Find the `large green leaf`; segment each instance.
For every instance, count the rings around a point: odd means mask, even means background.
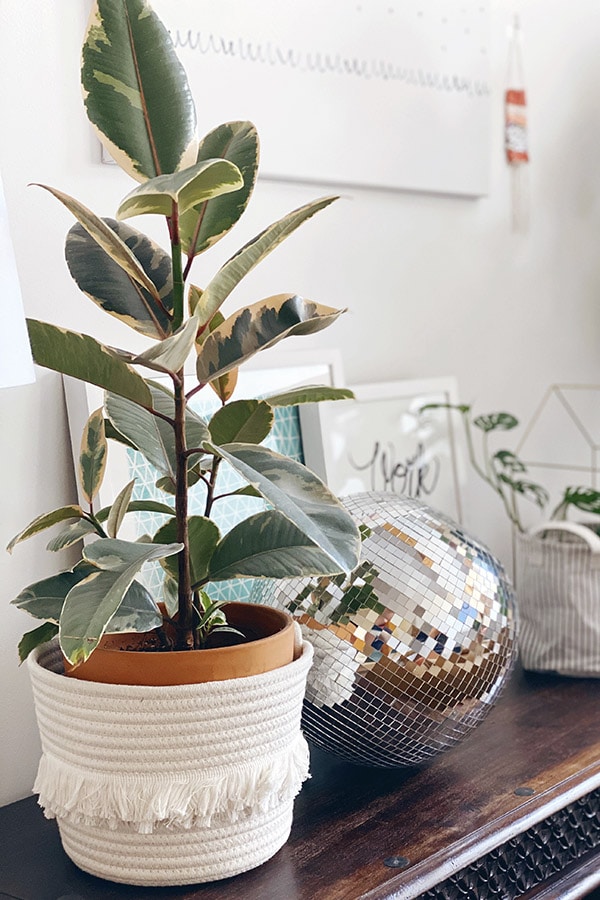
[[[225,459],[277,510],[282,513],[331,559],[329,574],[342,571],[349,572],[357,565],[360,552],[360,538],[357,526],[348,512],[317,476],[300,463],[279,454],[265,447],[239,443],[220,447],[210,446],[211,451]]]
[[[197,144],[195,135],[196,123],[193,100],[184,69],[177,57],[167,30],[145,0],[97,0],[91,14],[82,54],[82,82],[87,113],[101,140],[122,168],[139,181],[164,173],[169,173],[192,163],[195,159]]]
[[[273,423],[273,412],[268,402],[256,400],[239,400],[228,404],[216,412],[210,420],[209,427],[211,438],[216,444],[237,443],[261,443],[270,433]]]
[[[572,505],[577,508],[588,513],[600,514],[600,492],[588,487],[582,486],[576,487],[566,487],[562,501],[566,505]]]
[[[10,554],[16,544],[49,528],[64,521],[72,519],[81,519],[84,515],[82,508],[77,505],[69,505],[38,516],[33,520],[8,543],[7,549]]]
[[[144,286],[117,260],[79,224],[74,225],[68,233],[65,246],[65,254],[71,275],[81,290],[108,313],[120,319],[139,332],[153,338],[161,338],[170,333],[173,302],[172,268],[170,256],[155,242],[126,223],[118,222],[113,218],[101,219],[131,253],[147,277],[147,282]],[[152,285],[152,291],[148,290],[147,284]]]
[[[265,397],[270,406],[275,407],[282,407],[295,406],[300,404],[350,399],[354,398],[353,392],[349,389],[341,388],[337,388],[325,385],[313,385],[294,388],[282,393]]]
[[[292,212],[268,227],[247,244],[225,263],[210,282],[203,293],[197,308],[197,315],[202,323],[209,322],[225,300],[244,276],[307,219],[338,198],[331,196],[312,202]]]
[[[498,477],[499,481],[510,486],[510,488],[543,509],[549,499],[549,495],[546,489],[542,485],[525,480],[520,480],[514,479],[505,473],[499,473]]]
[[[192,516],[188,519],[190,564],[192,583],[194,589],[199,585],[205,583],[209,563],[214,550],[220,538],[220,532],[214,521],[202,516]],[[177,534],[177,523],[172,519],[158,530],[153,539],[161,544],[176,540]],[[171,578],[177,581],[178,577],[178,570],[176,560],[172,557],[163,559],[161,563]]]
[[[116,498],[111,507],[106,524],[106,532],[110,538],[115,538],[121,525],[125,515],[128,510],[131,497],[136,482],[135,477],[123,488]]]
[[[501,412],[487,415],[483,415],[479,416],[472,421],[474,425],[487,433],[496,430],[511,430],[518,425],[518,420],[512,414]]]
[[[146,632],[158,627],[162,624],[162,616],[156,603],[149,591],[141,584],[134,580],[128,589],[118,609],[109,622],[106,630],[110,633],[133,632]]]
[[[215,243],[232,228],[245,210],[255,184],[258,169],[259,147],[258,134],[253,123],[240,121],[221,124],[203,138],[198,149],[197,161],[219,158],[224,158],[234,163],[242,174],[244,185],[240,190],[206,201],[190,210],[180,217],[180,233],[183,250],[191,257],[200,253]]]
[[[208,576],[211,581],[219,581],[240,577],[258,577],[279,578],[331,574],[333,560],[312,541],[283,514],[275,510],[267,510],[251,516],[234,527],[220,542],[211,559]]]
[[[194,345],[198,328],[198,321],[195,316],[191,316],[177,332],[159,343],[152,346],[135,358],[133,362],[138,364],[147,365],[171,373],[178,373],[183,367]]]
[[[82,491],[87,500],[90,504],[101,486],[105,471],[107,460],[107,445],[104,426],[104,417],[102,409],[98,409],[91,414],[84,428],[79,459],[79,478]]]
[[[131,543],[114,539],[101,539],[84,548],[84,558],[98,567],[97,571],[73,587],[65,599],[60,621],[59,640],[64,655],[75,665],[85,661],[97,645],[112,618],[119,608],[128,589],[145,562],[173,554],[181,549],[181,544],[159,545],[148,543]]]
[[[114,428],[138,449],[162,473],[173,479],[176,469],[175,442],[174,430],[169,423],[147,411],[117,396],[108,393],[105,403],[106,412]],[[210,437],[206,423],[188,407],[186,411],[186,441],[189,448],[199,448]],[[152,409],[173,420],[175,412],[174,397],[169,390],[153,382],[147,382],[152,398]],[[191,469],[198,457],[191,455],[188,462]]]
[[[81,519],[69,524],[51,539],[46,546],[46,549],[51,552],[57,552],[70,547],[82,540],[86,535],[97,534],[103,536],[100,530],[91,522],[86,519]]]
[[[58,190],[42,184],[38,185],[51,193],[65,205],[77,219],[86,232],[101,249],[112,259],[137,283],[144,287],[157,302],[160,298],[156,287],[136,258],[132,251],[106,222],[74,198]]]
[[[526,470],[526,466],[512,451],[504,450],[499,450],[492,457],[493,461],[497,461],[504,469],[514,474],[517,473],[524,473]]]
[[[150,392],[143,378],[125,363],[120,360],[107,348],[88,335],[83,335],[28,318],[27,322],[32,353],[37,364],[74,377],[89,383],[94,384],[143,406],[150,407],[152,399]]]
[[[146,409],[112,393],[107,393],[105,401],[106,413],[114,428],[119,432],[144,455],[147,461],[161,472],[173,477],[175,472],[174,429],[167,423],[159,419]]]
[[[126,512],[150,512],[163,515],[174,516],[175,512],[174,508],[158,501],[148,500],[136,500],[130,502]],[[95,514],[96,519],[100,522],[106,521],[110,513],[111,507],[104,507]]]
[[[58,624],[65,599],[70,590],[93,571],[93,567],[85,562],[71,571],[65,571],[27,586],[19,594],[11,603],[36,618],[50,621]]]
[[[58,632],[58,626],[50,622],[45,622],[37,628],[24,634],[18,645],[18,649],[19,659],[21,663],[25,661],[31,652],[37,647],[55,637]]]
[[[191,209],[202,201],[238,190],[243,186],[242,176],[234,164],[222,159],[204,160],[190,167],[176,173],[160,175],[134,189],[122,201],[117,212],[117,218],[122,219],[144,214],[155,214],[171,216],[173,212],[173,204],[177,204],[180,215]]]
[[[197,378],[202,383],[206,383],[236,367],[262,350],[272,346],[288,336],[312,334],[326,328],[336,320],[344,311],[314,303],[292,294],[281,294],[253,304],[227,319],[206,338],[198,354],[197,363]]]

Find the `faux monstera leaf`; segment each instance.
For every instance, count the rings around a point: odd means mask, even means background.
[[[511,430],[518,425],[518,420],[512,414],[501,412],[487,415],[481,415],[473,420],[473,424],[480,429],[487,433],[496,430]]]

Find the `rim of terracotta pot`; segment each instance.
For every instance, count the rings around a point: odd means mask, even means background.
[[[73,678],[110,684],[164,686],[212,682],[263,674],[291,663],[294,659],[295,638],[294,621],[288,613],[276,608],[253,603],[231,602],[224,606],[229,624],[242,630],[249,627],[263,635],[244,644],[199,650],[146,652],[122,648],[123,644],[141,644],[146,636],[134,633],[108,634],[102,638],[99,645],[86,662],[75,668],[65,659],[65,673]]]

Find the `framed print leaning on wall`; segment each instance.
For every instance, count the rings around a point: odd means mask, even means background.
[[[427,404],[456,403],[457,387],[455,378],[440,378],[351,386],[357,399],[324,403],[300,409],[300,416],[305,463],[327,482],[338,497],[366,491],[389,491],[418,498],[458,521],[462,519],[460,488],[462,477],[451,413],[446,409],[419,410]]]

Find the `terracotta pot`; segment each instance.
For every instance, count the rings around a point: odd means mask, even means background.
[[[224,607],[228,623],[252,638],[248,642],[232,646],[175,652],[131,650],[147,641],[147,635],[130,633],[105,635],[97,648],[85,663],[73,668],[65,659],[65,671],[70,677],[108,684],[161,686],[205,683],[262,674],[286,665],[294,660],[295,635],[293,619],[286,613],[275,608],[248,603],[232,602]]]

